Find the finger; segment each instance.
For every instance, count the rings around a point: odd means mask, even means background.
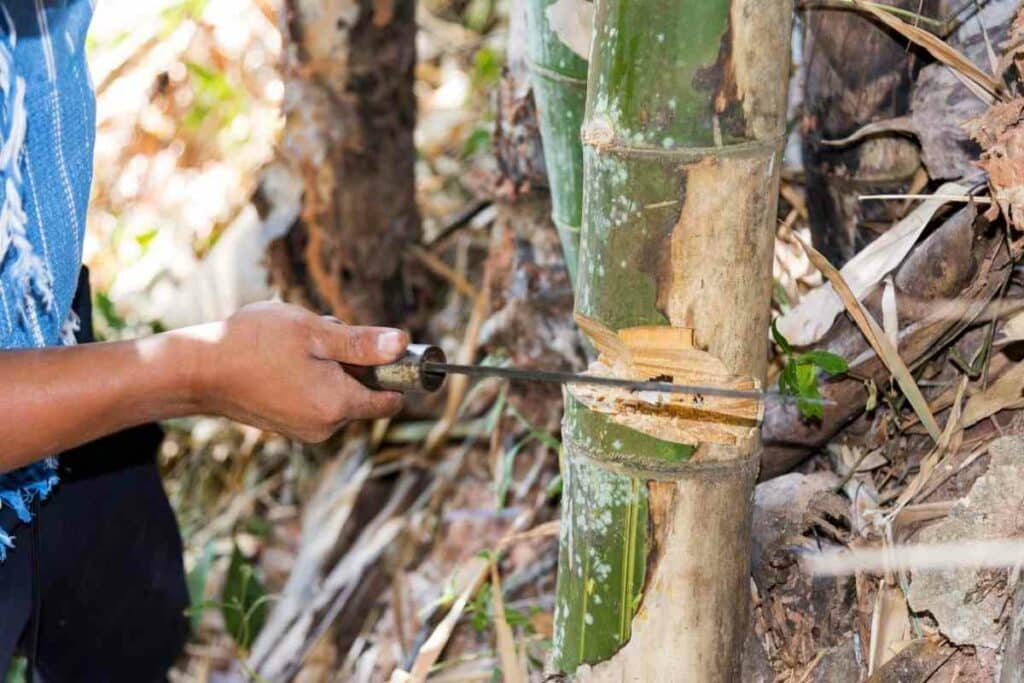
[[[401,410],[404,397],[402,393],[386,391],[373,391],[355,382],[351,382],[346,394],[348,406],[345,412],[348,419],[374,419],[393,416]]]
[[[409,342],[406,333],[398,329],[379,327],[365,327],[340,325],[327,319],[320,319],[318,323],[314,353],[315,357],[356,365],[369,366],[385,364],[397,360],[404,352]]]

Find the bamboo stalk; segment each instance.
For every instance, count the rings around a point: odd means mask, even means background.
[[[587,62],[568,47],[554,32],[548,20],[547,10],[556,0],[526,0],[528,34],[527,47],[533,90],[536,101],[552,203],[552,216],[562,244],[566,267],[572,283],[576,283],[579,238],[581,218],[583,160],[579,131],[582,123],[586,92]]]
[[[668,325],[693,329],[695,347],[713,354],[733,375],[765,380],[774,231],[789,60],[790,0],[711,0],[683,3],[666,0],[597,0],[584,125],[584,166],[582,228],[575,311],[610,329]],[[737,681],[748,610],[750,515],[760,442],[756,432],[736,445],[680,444],[628,428],[569,399],[563,429],[566,472],[555,631],[555,661],[561,670],[589,680]]]

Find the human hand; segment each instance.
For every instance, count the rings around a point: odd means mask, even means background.
[[[401,410],[402,394],[369,390],[346,373],[340,363],[365,366],[389,363],[399,358],[409,342],[406,333],[392,328],[347,326],[332,318],[316,315],[300,307],[277,303],[262,303],[244,307],[225,321],[180,331],[202,348],[194,374],[196,401],[201,412],[217,414],[308,442],[323,442],[348,420],[387,417]]]

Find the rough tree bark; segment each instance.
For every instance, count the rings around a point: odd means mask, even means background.
[[[772,255],[788,70],[791,3],[786,0],[709,0],[695,4],[661,0],[597,0],[584,126],[584,201],[576,311],[612,330],[643,326],[692,328],[696,348],[715,356],[731,374],[763,382],[766,367]],[[633,430],[570,399],[563,429],[566,474],[555,632],[555,662],[563,670],[591,680],[738,681],[749,606],[749,556],[751,501],[760,445],[756,428],[734,445],[675,443]],[[584,469],[579,463],[604,465]]]
[[[905,192],[920,166],[920,151],[910,138],[897,132],[872,136],[853,145],[839,148],[822,145],[822,140],[839,140],[871,122],[903,116],[909,112],[914,75],[923,63],[901,37],[892,33],[865,14],[853,8],[811,6],[804,13],[805,30],[804,57],[806,76],[804,89],[803,162],[806,172],[807,203],[814,246],[839,268],[880,231],[899,218],[894,213],[902,204],[898,202],[859,202],[858,194]],[[901,0],[887,4],[934,17],[938,0]]]
[[[414,194],[414,128],[415,0],[287,0],[282,11],[282,33],[285,43],[282,71],[285,83],[284,112],[286,120],[277,163],[300,181],[304,189],[302,214],[285,235],[270,245],[271,278],[285,296],[354,323],[398,323],[402,319],[407,299],[401,275],[405,245],[418,239],[420,229]]]

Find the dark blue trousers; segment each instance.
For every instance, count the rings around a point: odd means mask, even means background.
[[[4,678],[12,657],[17,651],[34,661],[35,680],[47,683],[144,683],[166,680],[166,673],[183,648],[188,628],[188,597],[184,574],[180,533],[154,461],[163,435],[156,425],[147,425],[103,439],[60,456],[61,483],[46,501],[35,505],[36,518],[31,525],[20,525],[10,508],[0,509],[0,524],[14,534],[16,546],[0,566],[0,681]],[[74,306],[84,326],[78,335],[80,344],[93,341],[87,271],[83,269]]]
[[[184,610],[189,605],[182,564],[182,545],[176,520],[168,502],[153,457],[160,442],[160,429],[149,427],[118,435],[62,456],[62,482],[49,499],[37,507],[37,517],[30,526],[18,526],[10,509],[0,510],[6,528],[15,530],[16,546],[0,566],[0,673],[4,673],[15,650],[34,658],[38,679],[50,683],[79,682],[160,682],[184,646],[188,625]],[[38,621],[34,624],[33,613],[38,608]]]

